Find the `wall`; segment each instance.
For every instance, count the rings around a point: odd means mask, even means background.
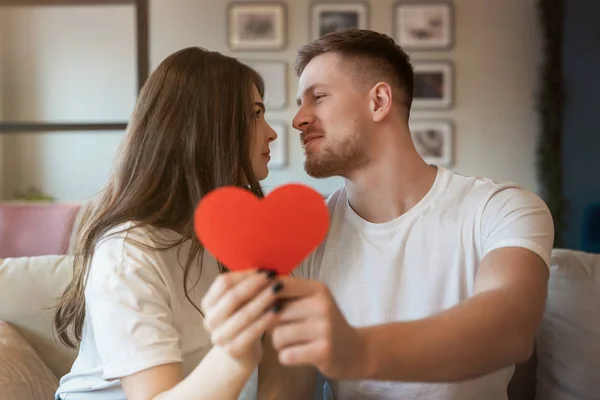
[[[597,76],[600,69],[600,29],[597,18],[600,14],[600,3],[596,0],[587,0],[565,1],[563,66],[565,83],[565,107],[563,137],[563,191],[568,207],[565,216],[566,228],[564,240],[567,248],[581,249],[581,232],[585,207],[593,202],[600,202],[600,178],[598,178],[600,149],[600,129],[598,123],[598,113],[600,109],[600,81]]]
[[[513,180],[535,191],[534,151],[538,131],[534,97],[537,84],[540,44],[534,0],[461,0],[456,7],[456,45],[451,52],[411,54],[414,59],[452,59],[456,69],[456,107],[450,111],[430,113],[414,112],[414,118],[453,118],[456,129],[456,148],[454,169],[465,174],[483,175],[502,180]],[[12,191],[32,182],[40,185],[62,200],[79,201],[99,190],[108,176],[108,168],[120,137],[100,134],[48,134],[13,137],[4,145],[14,157],[10,160],[7,187]],[[226,1],[202,0],[178,0],[175,8],[172,0],[151,0],[151,68],[155,67],[167,54],[187,46],[201,46],[243,58],[293,61],[296,49],[308,41],[309,9],[312,0],[287,1],[288,21],[288,46],[282,52],[229,52],[226,42]],[[305,182],[326,195],[341,183],[340,179],[315,180],[307,177],[303,170],[303,154],[295,131],[289,127],[289,165],[287,169],[273,171],[265,183],[268,189],[289,181]],[[395,0],[370,0],[370,28],[392,35],[391,10]],[[294,101],[297,79],[289,67],[289,109],[268,113],[267,118],[274,120],[291,121],[295,111]],[[110,21],[111,30],[100,29],[104,34],[86,38],[86,45],[95,46],[98,42],[107,43],[118,32],[127,29],[127,20]],[[38,35],[30,35],[28,40],[34,49],[42,43]],[[77,35],[71,35],[72,45],[84,48]],[[120,47],[122,41],[117,39],[115,46]],[[123,71],[128,71],[129,64],[123,66]],[[102,59],[103,63],[115,61]]]
[[[134,6],[80,7],[67,6],[53,7],[0,7],[4,20],[5,45],[2,60],[4,71],[4,120],[23,122],[37,121],[46,122],[102,122],[127,121],[136,99],[136,82]],[[80,201],[101,190],[108,177],[117,146],[124,132],[54,132],[52,133],[10,134],[4,136],[5,171],[4,176],[4,196],[9,199],[34,187],[63,201]]]

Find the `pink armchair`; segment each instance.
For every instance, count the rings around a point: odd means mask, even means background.
[[[61,255],[66,253],[70,234],[80,206],[78,204],[32,203],[24,202],[20,203],[0,203],[0,258],[48,255]]]

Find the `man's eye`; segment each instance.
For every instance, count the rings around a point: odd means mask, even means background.
[[[315,95],[314,98],[315,102],[319,103],[325,96],[326,95]]]

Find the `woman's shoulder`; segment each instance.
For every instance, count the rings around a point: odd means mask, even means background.
[[[93,271],[96,265],[102,265],[102,270],[122,273],[124,269],[148,268],[160,270],[165,269],[165,257],[170,251],[178,252],[182,238],[173,231],[153,227],[130,221],[113,227],[108,230],[100,237],[95,246],[91,262]]]
[[[96,244],[96,248],[106,246],[109,242],[112,246],[116,244],[125,247],[146,247],[151,249],[156,248],[169,247],[181,242],[181,236],[173,231],[168,229],[159,228],[134,221],[129,221],[112,227],[101,236]]]

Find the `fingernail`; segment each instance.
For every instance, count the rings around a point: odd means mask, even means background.
[[[274,313],[279,313],[281,310],[281,304],[278,302],[277,301],[270,309],[270,311]]]
[[[269,279],[273,279],[278,276],[278,275],[277,271],[271,270],[269,272],[268,270],[267,276]]]
[[[267,278],[272,279],[273,279],[278,275],[277,271],[261,268],[262,269],[258,269],[257,272],[262,273],[266,273]]]
[[[283,282],[279,281],[272,287],[273,292],[276,293],[283,289],[284,286]]]

